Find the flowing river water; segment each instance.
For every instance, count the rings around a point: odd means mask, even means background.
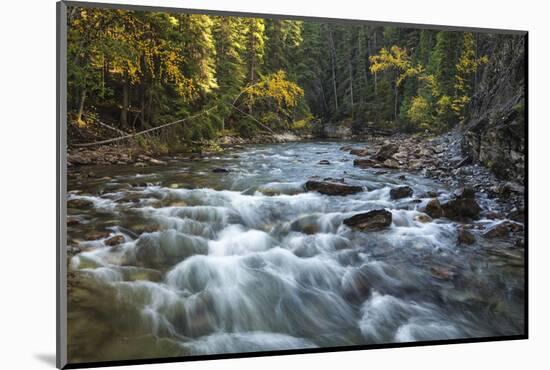
[[[79,362],[243,352],[482,337],[522,334],[524,325],[524,252],[505,240],[486,240],[478,236],[474,246],[457,246],[457,223],[443,218],[421,223],[419,208],[427,201],[426,191],[438,192],[443,198],[452,190],[419,174],[377,169],[361,169],[353,166],[353,156],[339,149],[341,142],[305,142],[254,146],[199,160],[172,157],[165,166],[86,166],[94,177],[69,177],[69,217],[79,220],[68,227],[69,246],[78,243],[80,250],[69,258],[69,361]],[[385,230],[367,233],[350,229],[341,221],[357,213],[384,207],[393,213],[393,223]],[[346,183],[364,186],[365,192],[344,196],[330,196],[304,190],[304,182],[314,176],[346,179]],[[388,191],[398,185],[409,185],[415,191],[412,197],[392,201]],[[483,197],[477,200],[486,211],[494,207],[493,200]],[[120,245],[106,246],[107,238],[121,234]],[[479,219],[473,226],[486,226],[495,220]],[[221,167],[231,171],[225,174],[211,171]],[[82,207],[70,205],[81,199]],[[330,165],[317,163],[326,158]]]

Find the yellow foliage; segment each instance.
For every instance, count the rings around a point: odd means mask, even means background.
[[[247,105],[253,105],[256,100],[260,98],[270,98],[274,100],[276,104],[282,107],[291,109],[295,107],[304,94],[303,89],[295,83],[286,79],[286,73],[280,69],[279,71],[263,78],[260,82],[250,86],[245,90],[248,98]]]
[[[425,70],[420,64],[416,65],[413,64],[407,50],[398,46],[394,45],[390,49],[382,48],[378,55],[371,56],[369,59],[371,63],[370,69],[371,73],[376,73],[388,70],[395,70],[398,74],[396,80],[397,87],[401,85],[401,84],[406,78],[415,76],[420,74]]]
[[[429,103],[424,97],[420,96],[416,96],[412,98],[410,107],[407,113],[411,121],[412,122],[419,125],[421,127],[425,127],[430,125],[432,118],[430,115],[430,110],[431,108]]]

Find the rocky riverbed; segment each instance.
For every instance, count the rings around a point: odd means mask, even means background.
[[[523,189],[517,184],[501,181],[461,155],[454,134],[433,138],[409,136],[378,137],[352,142],[318,141],[243,145],[233,142],[221,153],[151,157],[124,164],[76,164],[69,169],[68,199],[69,303],[69,355],[75,362],[136,357],[170,356],[494,336],[522,334],[524,326],[524,260]]]

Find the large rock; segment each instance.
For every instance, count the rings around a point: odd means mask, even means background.
[[[360,156],[367,156],[368,154],[368,149],[366,148],[360,148],[358,149],[351,149],[349,153],[353,155]]]
[[[471,198],[458,197],[449,200],[441,204],[442,209],[444,217],[457,220],[468,218],[473,219],[477,219],[481,210],[480,206],[478,204],[475,199]]]
[[[400,187],[392,188],[390,191],[390,195],[391,199],[399,199],[408,197],[412,196],[413,192],[412,188],[408,186],[398,186]]]
[[[431,199],[421,211],[427,214],[433,218],[446,217],[454,220],[473,219],[477,219],[481,211],[481,208],[473,197],[470,197],[470,193],[467,189],[466,193],[457,192],[452,198],[442,203],[436,198]]]
[[[115,246],[124,243],[125,240],[123,235],[115,235],[109,238],[104,241],[104,244],[108,246]]]
[[[481,54],[490,55],[490,60],[483,69],[476,93],[471,100],[465,119],[464,130],[464,137],[462,143],[463,149],[475,162],[479,162],[488,167],[499,177],[516,181],[523,183],[525,172],[525,77],[525,36],[521,35],[495,36],[496,42],[487,43],[486,50],[480,50]]]
[[[379,209],[357,214],[344,220],[343,223],[348,226],[354,228],[364,231],[378,231],[386,228],[390,226],[392,222],[392,214],[390,211],[383,209]]]
[[[400,165],[398,161],[394,159],[390,158],[388,158],[382,162],[382,166],[386,168],[395,169],[401,168],[400,167]]]
[[[378,164],[377,162],[371,159],[356,159],[353,161],[353,165],[362,168],[368,168],[373,167]]]
[[[439,201],[437,198],[431,198],[427,203],[423,210],[423,212],[427,214],[431,217],[434,218],[438,218],[443,216],[443,210]]]
[[[461,245],[470,245],[476,242],[475,236],[472,233],[467,230],[463,228],[459,228],[458,231],[457,239],[457,243]]]
[[[507,221],[503,221],[491,227],[483,233],[483,237],[488,238],[499,238],[506,237],[512,232],[517,232],[523,230],[523,226],[518,223]]]
[[[475,192],[473,188],[467,187],[463,187],[454,192],[455,197],[460,198],[474,199],[475,197]]]
[[[71,199],[67,201],[67,207],[70,208],[87,208],[93,206],[93,202],[89,200],[81,198],[77,198],[75,199]]]
[[[360,186],[349,185],[341,183],[324,181],[309,180],[305,183],[305,187],[307,191],[316,191],[322,194],[329,195],[348,195],[357,193],[363,191],[363,188]]]
[[[374,156],[377,160],[384,161],[387,159],[391,158],[394,154],[398,152],[399,149],[397,145],[392,143],[388,143],[383,145],[382,145],[375,154]]]

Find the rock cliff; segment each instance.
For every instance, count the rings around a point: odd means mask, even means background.
[[[525,167],[525,99],[525,79],[526,75],[525,56],[526,37],[518,35],[495,38],[497,42],[491,43],[492,48],[483,52],[491,57],[482,72],[477,92],[472,98],[464,126],[463,150],[475,161],[479,162],[488,167],[500,178],[523,182]]]

